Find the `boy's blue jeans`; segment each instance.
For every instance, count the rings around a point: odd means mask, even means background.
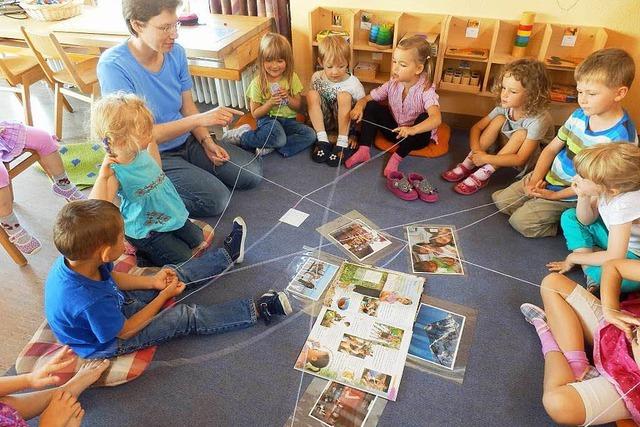
[[[310,127],[302,123],[297,122],[295,118],[277,118],[265,116],[257,120],[257,129],[254,131],[245,132],[240,139],[242,147],[252,149],[265,147],[266,148],[274,148],[284,157],[290,157],[304,150],[314,144],[316,137],[315,131]]]
[[[257,321],[257,316],[252,299],[244,299],[208,306],[193,304],[179,304],[163,310],[156,315],[147,326],[130,339],[117,339],[116,346],[109,350],[92,354],[88,358],[108,358],[129,353],[165,342],[174,338],[190,335],[202,335],[219,334],[255,325]],[[125,302],[122,308],[123,313],[128,319],[142,309],[158,295],[158,291],[150,290],[140,290],[136,291],[125,291]]]
[[[562,230],[567,242],[567,247],[571,251],[581,248],[592,248],[597,247],[606,250],[608,246],[609,231],[600,217],[594,223],[587,225],[581,224],[576,215],[576,208],[565,210],[561,217],[561,224]],[[587,276],[596,283],[600,284],[601,280],[602,270],[602,266],[588,266],[583,270]],[[640,290],[640,283],[624,279],[621,285],[622,292],[628,292]],[[639,257],[629,250],[626,256],[627,259],[639,259]]]

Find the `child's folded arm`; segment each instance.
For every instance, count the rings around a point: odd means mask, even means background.
[[[133,290],[152,289],[156,289],[155,284],[154,276],[138,276],[120,272],[112,271],[111,274],[113,279],[117,285],[119,289],[124,290]]]
[[[632,223],[630,222],[625,224],[611,225],[609,232],[607,249],[602,251],[592,252],[572,252],[567,259],[571,262],[575,264],[597,266],[603,265],[607,261],[626,258],[631,231]]]
[[[418,134],[428,132],[439,127],[442,121],[440,109],[438,105],[431,105],[427,110],[428,118],[420,122],[413,125],[414,134]]]
[[[560,139],[556,136],[542,151],[529,180],[529,184],[534,185],[538,182],[544,179],[546,175],[549,171],[557,154],[564,148],[565,142]],[[567,197],[571,197],[571,195],[575,195],[572,189]]]
[[[620,311],[620,305],[621,283],[623,279],[634,281],[640,281],[640,261],[628,259],[617,259],[608,261],[603,266],[601,280],[601,299],[604,317],[607,322],[617,327],[625,332],[627,337],[631,338],[631,329],[640,325],[640,319]]]
[[[481,150],[481,148],[479,140],[483,130],[491,123],[492,119],[488,114],[474,124],[470,130],[470,134],[469,138],[470,144],[470,150],[475,152]]]

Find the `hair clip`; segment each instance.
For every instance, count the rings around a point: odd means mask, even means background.
[[[104,137],[102,140],[102,143],[105,150],[108,155],[112,157],[116,157],[115,156],[111,148],[111,145],[109,141],[110,141],[108,137]]]

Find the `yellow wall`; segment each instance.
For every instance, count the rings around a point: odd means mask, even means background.
[[[294,55],[296,63],[295,67],[303,82],[308,82],[312,71],[311,52],[309,41],[309,12],[319,6],[372,10],[391,10],[466,16],[488,17],[517,20],[523,11],[530,10],[537,12],[536,21],[543,22],[605,27],[609,33],[607,47],[621,47],[627,49],[634,59],[638,70],[635,81],[624,105],[640,128],[640,23],[640,0],[538,0],[532,1],[482,0],[397,0],[393,2],[389,0],[290,0],[292,25]],[[562,10],[575,4],[569,11]]]

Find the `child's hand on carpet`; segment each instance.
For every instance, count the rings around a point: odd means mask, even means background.
[[[547,263],[546,266],[548,267],[549,271],[556,272],[563,274],[571,270],[575,265],[567,260],[566,258],[565,260],[561,261],[556,261]]]

